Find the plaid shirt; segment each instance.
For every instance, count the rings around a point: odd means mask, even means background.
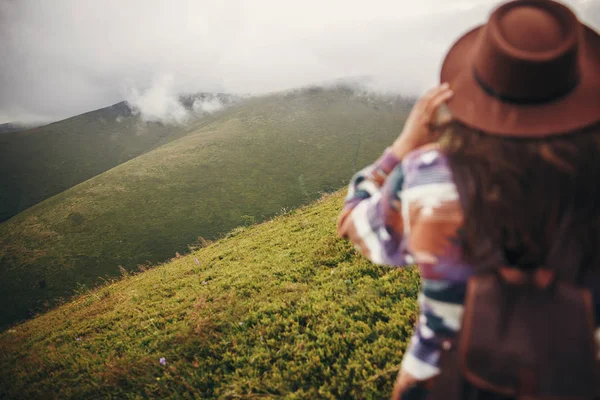
[[[463,261],[456,233],[464,221],[454,181],[446,158],[436,147],[428,146],[412,152],[401,161],[396,158],[388,148],[376,162],[357,173],[351,181],[343,210],[339,220],[338,233],[352,241],[357,249],[374,263],[396,266],[418,264],[423,281],[419,297],[420,317],[412,339],[403,359],[402,368],[418,379],[426,379],[439,373],[439,359],[443,343],[454,338],[460,327],[467,279],[473,274],[473,268]]]

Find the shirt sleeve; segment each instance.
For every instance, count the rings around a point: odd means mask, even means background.
[[[458,229],[462,226],[463,216],[455,184],[445,156],[436,148],[422,148],[407,155],[401,162],[391,155],[389,149],[375,163],[356,174],[351,181],[338,227],[340,235],[349,238],[360,251],[374,263],[398,266],[409,264],[418,264],[421,275],[421,286],[418,300],[420,313],[415,332],[404,355],[402,369],[418,379],[425,380],[439,373],[439,362],[441,351],[448,342],[452,342],[460,328],[466,283],[473,269],[463,263],[458,238]]]
[[[400,192],[403,182],[403,173],[400,161],[388,148],[376,162],[355,174],[350,183],[342,212],[338,221],[338,234],[342,237],[348,238],[362,254],[374,263],[397,266],[410,264],[410,259],[404,248],[402,239],[404,227],[401,212]]]

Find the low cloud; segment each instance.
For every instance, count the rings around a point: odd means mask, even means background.
[[[168,74],[155,77],[150,86],[144,89],[139,89],[129,85],[122,93],[126,102],[134,114],[138,114],[143,122],[158,122],[175,125],[185,124],[190,121],[221,110],[239,100],[242,96],[208,93],[183,94],[175,89],[173,76]]]
[[[215,97],[210,99],[196,99],[193,103],[193,112],[200,115],[213,113],[219,111],[224,108],[225,105],[222,102],[218,97]]]
[[[140,114],[141,118],[144,122],[161,122],[169,124],[184,124],[191,116],[180,101],[178,93],[174,89],[172,75],[164,75],[154,79],[150,87],[141,91],[134,87],[127,89],[124,95],[126,101],[134,113]]]

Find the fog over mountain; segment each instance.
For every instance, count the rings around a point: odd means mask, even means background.
[[[63,118],[125,100],[151,119],[181,120],[184,116],[178,100],[180,94],[201,92],[263,93],[346,77],[369,77],[369,85],[376,90],[399,91],[409,95],[417,94],[436,82],[440,63],[447,48],[462,32],[483,21],[497,2],[488,0],[375,0],[367,2],[356,0],[302,1],[254,0],[178,0],[78,1],[0,0],[0,106],[0,123],[11,122],[39,123]],[[600,0],[567,0],[581,18],[596,27],[600,26]]]

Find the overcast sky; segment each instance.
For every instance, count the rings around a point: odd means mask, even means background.
[[[377,87],[410,95],[419,93],[436,82],[441,60],[450,44],[463,32],[484,21],[497,2],[490,0],[115,0],[0,0],[0,122],[35,122],[56,120],[109,105],[125,99],[134,100],[152,94],[152,98],[173,97],[180,93],[203,91],[216,91],[242,93],[262,93],[345,77],[374,76]],[[600,27],[600,0],[570,0],[565,2],[573,7],[579,17],[596,28]]]

